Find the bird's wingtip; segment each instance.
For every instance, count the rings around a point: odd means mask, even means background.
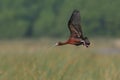
[[[79,10],[78,9],[74,9],[74,12],[79,12]]]

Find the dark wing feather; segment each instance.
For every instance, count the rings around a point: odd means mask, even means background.
[[[70,19],[68,23],[68,27],[70,31],[71,35],[71,37],[79,38],[83,38],[83,35],[80,22],[80,15],[79,11],[75,10],[74,10]]]

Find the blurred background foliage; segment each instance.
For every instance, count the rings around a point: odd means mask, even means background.
[[[81,15],[82,26],[84,34],[88,36],[95,37],[101,36],[104,37],[119,37],[120,35],[120,8],[120,0],[72,0],[74,1],[66,0],[0,0],[0,37],[1,39],[6,38],[14,38],[33,37],[65,37],[69,35],[69,31],[67,27],[67,23],[70,17],[72,12],[74,9],[78,9],[80,11]]]

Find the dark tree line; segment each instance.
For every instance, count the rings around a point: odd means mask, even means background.
[[[81,14],[82,27],[85,34],[85,35],[94,36],[104,36],[104,37],[108,36],[115,37],[119,37],[120,31],[120,9],[119,11],[120,5],[119,6],[120,0],[114,0],[116,1],[110,0],[76,0],[72,1],[66,0],[0,0],[0,38],[8,38],[27,37],[44,37],[42,36],[48,37],[46,36],[53,37],[58,37],[62,36],[63,37],[67,35],[69,35],[68,29],[67,27],[67,23],[71,14],[74,9],[76,9],[80,10]]]

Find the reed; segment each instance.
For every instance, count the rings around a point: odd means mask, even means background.
[[[114,39],[113,41],[109,41],[106,43],[102,41],[99,41],[97,45],[96,42],[97,44],[96,40],[90,40],[92,41],[92,45],[88,48],[86,48],[82,46],[77,47],[75,46],[69,45],[58,47],[53,47],[51,46],[55,43],[51,41],[53,40],[17,40],[13,41],[0,41],[0,80],[120,80],[120,66],[119,62],[120,60],[120,56],[119,51],[115,45],[114,47]],[[116,49],[109,52],[109,48]],[[103,45],[106,44],[108,45]]]

